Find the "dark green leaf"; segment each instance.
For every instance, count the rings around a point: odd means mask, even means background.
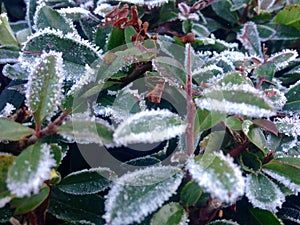
[[[104,225],[105,223],[102,217],[104,210],[104,199],[100,196],[95,194],[93,195],[84,195],[82,196],[72,195],[62,192],[57,189],[53,189],[50,196],[50,205],[48,209],[48,212],[57,218],[68,222],[74,224],[87,224],[92,225],[90,224]]]
[[[283,207],[278,214],[280,215],[280,218],[284,219],[282,220],[287,220],[287,222],[290,221],[292,222],[296,222],[298,225],[300,221],[300,212],[299,208],[285,207]],[[285,223],[287,224],[289,223],[287,223]]]
[[[300,83],[296,83],[296,84],[289,88],[288,92],[285,93],[285,97],[287,98],[287,101],[285,105],[284,106],[284,110],[299,110],[300,108],[300,97],[298,93],[300,92]]]
[[[5,118],[0,118],[0,128],[1,126],[0,133],[0,140],[4,140],[15,141],[19,140],[23,137],[27,136],[34,133],[34,130],[28,127],[24,126],[19,123],[15,122]]]
[[[259,157],[255,154],[251,152],[245,151],[244,151],[240,154],[239,159],[240,163],[243,169],[250,172],[255,172],[261,170],[262,164],[262,163]]]
[[[202,189],[196,182],[192,181],[190,181],[184,186],[181,192],[180,197],[182,204],[186,207],[194,206],[200,198],[202,194]]]
[[[209,129],[216,125],[225,119],[226,115],[222,113],[214,111],[209,111],[205,109],[197,109],[195,117],[195,122],[194,129],[196,133]]]
[[[278,225],[284,225],[276,215],[276,214],[273,213],[267,210],[263,210],[259,208],[250,208],[249,210],[250,212],[257,221],[259,224],[263,225],[267,224]]]
[[[238,22],[238,17],[237,12],[235,12],[231,11],[232,5],[231,1],[227,0],[223,0],[225,1],[218,1],[212,4],[212,9],[214,10],[216,14],[226,21],[227,21],[233,24]]]
[[[77,171],[70,174],[64,178],[62,180],[60,183],[57,187],[62,191],[69,194],[79,195],[94,194],[101,191],[105,190],[110,184],[112,179],[114,179],[116,175],[115,176],[114,172],[107,168],[93,168],[93,169]]]
[[[13,80],[27,80],[28,78],[28,72],[22,68],[20,63],[17,63],[12,65],[10,64],[6,64],[3,69],[2,73],[7,77]]]
[[[187,215],[185,211],[179,203],[172,202],[165,205],[159,210],[159,211],[154,214],[151,220],[151,225],[176,225],[185,224],[187,219]]]
[[[14,213],[17,214],[24,214],[34,210],[36,208],[45,201],[48,196],[50,192],[50,188],[47,186],[43,186],[39,191],[38,193],[33,195],[29,197],[19,198],[14,198],[11,203],[12,208],[16,208]]]
[[[108,42],[107,45],[107,50],[113,50],[113,49],[123,45],[126,44],[125,41],[124,30],[122,29],[117,28],[113,28],[109,36]]]

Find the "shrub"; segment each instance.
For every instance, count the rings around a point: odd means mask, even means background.
[[[300,190],[300,162],[299,157],[300,109],[299,84],[300,65],[298,55],[300,8],[298,2],[229,0],[219,1],[190,1],[178,2],[161,0],[139,1],[128,0],[118,2],[58,0],[26,0],[26,19],[22,20],[22,3],[17,3],[16,14],[13,19],[11,5],[5,1],[7,15],[4,11],[0,17],[0,62],[3,66],[1,78],[0,107],[0,169],[0,219],[1,223],[22,224],[158,224],[269,224],[300,223],[299,199],[296,195]]]

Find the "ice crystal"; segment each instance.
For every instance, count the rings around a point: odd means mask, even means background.
[[[300,135],[300,119],[298,114],[296,114],[290,117],[287,116],[282,118],[275,118],[274,123],[275,123],[277,127],[279,132],[284,134],[288,136],[296,137]]]
[[[103,17],[105,17],[106,14],[113,10],[114,6],[110,5],[112,4],[104,3],[100,3],[102,4],[97,5],[96,10],[95,8],[94,13]]]
[[[12,200],[12,197],[7,196],[7,197],[0,198],[0,208],[3,208],[6,204]]]
[[[5,107],[1,110],[3,111],[0,111],[0,118],[3,117],[7,117],[17,108],[13,107],[15,106],[9,103],[6,103]]]
[[[270,62],[274,63],[278,71],[279,70],[283,69],[288,66],[290,62],[295,60],[298,56],[298,54],[296,50],[285,49],[281,51],[271,55],[268,59],[268,62]]]
[[[152,9],[150,8],[158,7],[165,3],[168,3],[168,0],[118,0],[121,2],[126,2],[137,5],[145,5],[149,8]]]
[[[211,194],[211,196],[219,199],[220,201],[228,203],[233,203],[240,197],[244,194],[245,183],[240,168],[233,162],[233,158],[229,156],[225,156],[222,152],[216,152],[207,157],[203,156],[204,158],[197,162],[192,158],[189,160],[186,167],[193,178],[204,190]],[[220,166],[213,162],[215,157],[219,158]]]
[[[132,172],[124,175],[115,181],[114,184],[106,197],[105,207],[106,211],[103,217],[109,224],[116,225],[124,225],[131,224],[134,222],[141,222],[143,218],[156,210],[175,193],[182,180],[183,175],[178,168],[170,166],[161,166],[157,167],[149,167],[145,169]]]
[[[7,182],[7,186],[11,193],[21,198],[21,197],[30,196],[32,193],[37,194],[41,186],[44,181],[50,178],[50,172],[52,167],[56,165],[55,161],[50,153],[50,146],[46,144],[42,144],[40,151],[39,159],[34,160],[38,160],[36,168],[32,168],[31,165],[24,166],[29,169],[25,171],[19,169],[21,165],[16,165],[16,159],[13,163],[8,172],[8,176],[6,182]],[[20,173],[26,173],[26,177],[21,179],[16,179],[19,178],[18,169]],[[12,174],[12,167],[14,170],[14,174]],[[32,150],[37,150],[36,148]],[[26,164],[26,161],[23,162]]]
[[[240,225],[236,222],[231,220],[222,219],[220,220],[215,220],[211,222],[208,223],[208,225],[212,225],[217,224],[217,225],[221,224],[232,225]]]

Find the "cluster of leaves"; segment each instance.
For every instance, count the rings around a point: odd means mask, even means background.
[[[0,62],[3,66],[1,78],[0,107],[0,223],[25,224],[62,224],[66,222],[77,224],[241,224],[281,224],[286,221],[300,224],[300,206],[296,196],[300,190],[300,143],[298,139],[300,132],[300,96],[300,64],[298,57],[300,6],[298,1],[283,2],[263,0],[253,1],[243,0],[167,2],[163,0],[106,2],[102,1],[42,0],[26,0],[26,19],[10,23],[6,12],[0,14]],[[68,164],[72,155],[76,157],[76,144],[103,146],[120,162],[122,168],[133,167],[137,169],[123,174],[106,167],[80,168]],[[145,151],[152,144],[157,144],[157,148]]]

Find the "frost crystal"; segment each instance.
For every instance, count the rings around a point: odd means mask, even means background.
[[[300,135],[300,120],[299,115],[296,114],[290,117],[287,116],[282,118],[275,118],[274,123],[275,123],[277,127],[279,132],[284,134],[288,136],[296,137]]]
[[[4,198],[0,198],[0,208],[3,208],[6,204],[12,200],[12,198],[10,197],[2,197]],[[1,19],[0,21],[1,22]],[[0,24],[1,26],[1,23]]]
[[[2,111],[0,113],[0,118],[3,117],[7,117],[17,108],[13,107],[15,106],[9,103],[6,103],[6,105]]]
[[[268,62],[276,63],[275,64],[275,65],[278,71],[279,70],[283,69],[289,65],[289,62],[293,61],[297,58],[298,54],[296,50],[293,50],[285,49],[281,52],[279,52],[272,55],[268,58]]]
[[[15,179],[10,177],[10,171],[8,172],[8,176],[6,182],[7,182],[7,186],[11,193],[15,195],[20,198],[26,196],[30,196],[32,192],[35,194],[37,194],[40,188],[40,187],[44,181],[50,178],[50,172],[52,167],[56,165],[55,161],[50,153],[50,146],[46,144],[42,144],[44,145],[41,145],[40,154],[41,152],[40,157],[38,160],[38,164],[35,169],[35,171],[32,170],[28,171],[22,171],[22,172],[30,174],[27,180],[25,181]],[[12,165],[12,166],[16,166],[16,162],[14,161]]]
[[[152,8],[161,6],[163,4],[168,2],[168,0],[118,0],[121,2],[126,2],[137,5],[145,5],[149,8],[151,9]]]
[[[240,168],[233,162],[233,158],[229,156],[225,156],[222,152],[215,152],[213,155],[209,156],[208,161],[207,162],[204,155],[204,159],[200,159],[200,162],[196,162],[192,157],[187,164],[187,168],[190,173],[195,181],[209,193],[214,197],[218,198],[220,201],[228,203],[233,203],[240,197],[244,194],[245,183]],[[214,165],[214,157],[218,157],[220,160],[224,171],[218,171],[220,170],[212,167],[222,166],[221,165]]]
[[[217,224],[217,225],[221,224],[232,225],[240,225],[238,223],[231,220],[221,219],[223,220],[215,220],[211,222],[208,223],[208,225],[212,225]]]

